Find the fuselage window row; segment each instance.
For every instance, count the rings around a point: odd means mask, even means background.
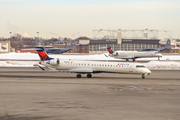
[[[91,64],[91,66],[95,66],[106,67],[128,67],[129,65],[130,64],[125,64],[115,65],[111,65],[107,64],[109,65],[105,64]],[[66,65],[72,65],[85,66],[90,66],[90,64],[82,63],[66,63]],[[140,65],[142,66],[137,65],[136,68],[145,68],[145,66]]]

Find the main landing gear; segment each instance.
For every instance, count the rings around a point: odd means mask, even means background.
[[[76,76],[77,78],[81,78],[82,77],[81,74],[77,74]]]
[[[83,76],[81,74],[77,74],[76,76],[77,78],[81,78]],[[92,77],[91,73],[88,73],[87,76],[87,78],[91,78]]]
[[[91,78],[93,76],[90,74],[91,73],[87,74],[87,78]]]

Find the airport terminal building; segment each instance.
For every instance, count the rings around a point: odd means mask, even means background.
[[[137,30],[124,30],[120,29],[116,30],[105,30],[101,29],[99,30],[93,30],[93,33],[94,35],[93,39],[82,39],[84,38],[77,39],[79,45],[88,45],[85,47],[88,47],[90,55],[91,54],[98,54],[107,53],[107,46],[111,46],[112,50],[115,51],[119,50],[126,51],[135,51],[141,48],[160,48],[161,46],[161,45],[160,41],[164,40],[167,41],[167,39],[171,38],[171,31],[163,30],[151,30],[147,29]]]
[[[106,39],[96,40],[90,39],[92,40],[79,40],[79,44],[84,45],[89,45],[86,47],[89,47],[89,53],[92,54],[98,54],[107,53],[107,46],[111,46],[112,50],[117,51],[117,50],[130,51],[135,51],[139,49],[140,48],[159,48],[160,46],[159,41],[161,40],[157,39]]]
[[[139,49],[140,48],[159,48],[159,41],[161,40],[153,39],[149,40],[145,39],[124,39],[120,40],[116,39],[113,39],[109,40],[90,40],[89,47],[89,53],[103,53],[107,52],[106,46],[111,46],[112,50],[117,51],[117,50],[128,51],[134,51]]]

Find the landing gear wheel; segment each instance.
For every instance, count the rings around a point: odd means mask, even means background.
[[[81,74],[76,74],[78,75],[75,77],[80,78],[82,77]]]
[[[142,78],[143,79],[145,79],[145,75],[143,73]]]
[[[87,74],[87,78],[91,78],[93,76],[91,74]]]

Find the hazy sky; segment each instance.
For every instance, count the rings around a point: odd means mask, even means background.
[[[66,37],[75,38],[81,36],[86,36],[92,38],[93,36],[92,30],[97,29],[112,29],[110,30],[119,29],[145,29],[172,30],[172,38],[180,38],[180,0],[0,0],[0,37],[10,37],[10,32],[14,33],[18,33],[23,35],[32,37],[37,36],[37,32],[39,32],[39,36],[45,38],[49,38],[61,36],[62,37]]]

